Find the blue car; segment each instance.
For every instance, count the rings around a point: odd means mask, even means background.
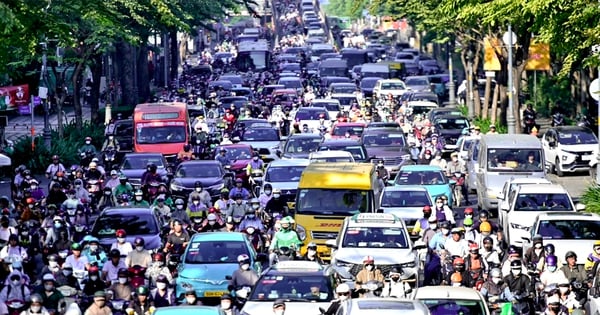
[[[438,166],[424,165],[407,165],[402,166],[394,180],[393,184],[397,186],[406,185],[419,185],[425,187],[434,201],[438,196],[445,195],[448,199],[448,204],[452,206],[453,200],[452,187],[456,182],[448,179],[442,169]]]
[[[178,276],[176,280],[176,296],[182,297],[189,288],[193,288],[199,298],[218,298],[225,293],[229,293],[228,288],[229,281],[225,278],[232,275],[235,270],[239,268],[237,257],[242,254],[248,255],[251,260],[251,264],[258,273],[262,272],[260,267],[261,265],[257,260],[257,255],[253,247],[244,234],[240,233],[224,232],[211,232],[207,233],[198,233],[193,235],[182,257],[178,269]]]

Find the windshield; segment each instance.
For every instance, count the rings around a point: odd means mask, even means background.
[[[485,315],[483,304],[478,300],[447,300],[421,299],[417,299],[427,306],[431,314],[432,315],[454,315],[458,314],[465,315]]]
[[[514,172],[539,172],[543,171],[543,166],[541,157],[542,153],[540,149],[488,149],[488,170],[491,171]]]
[[[356,92],[356,87],[352,86],[332,86],[332,93],[345,94],[351,94],[355,92]]]
[[[469,127],[468,123],[466,119],[438,119],[436,122],[438,129],[461,129],[461,130]]]
[[[267,168],[267,171],[265,179],[266,182],[298,182],[302,173],[307,166],[287,166],[285,167],[271,167]]]
[[[364,131],[364,127],[362,126],[342,126],[336,125],[333,130],[332,135],[335,136],[345,136],[347,131],[350,136],[360,137]]]
[[[368,191],[364,191],[345,189],[318,189],[301,189],[298,193],[298,199],[299,203],[296,207],[297,213],[302,214],[342,215],[350,215],[367,212],[371,212],[371,196]]]
[[[328,111],[338,111],[340,110],[339,106],[340,106],[338,103],[334,102],[314,102],[312,105],[312,107],[317,107],[324,108]]]
[[[567,194],[562,193],[558,194],[546,193],[534,193],[530,194],[519,194],[516,201],[514,211],[551,211],[564,210],[569,211],[573,210],[570,200]]]
[[[542,220],[539,225],[537,234],[541,235],[545,239],[560,239],[595,240],[599,238],[600,222],[591,220]]]
[[[253,153],[251,149],[247,147],[223,147],[226,151],[226,155],[231,161],[240,160],[246,160],[251,159]],[[216,151],[219,152],[219,150]]]
[[[262,129],[246,129],[241,138],[242,141],[279,141],[279,135],[277,129],[267,128]]]
[[[384,228],[376,227],[348,227],[344,236],[343,243],[343,247],[364,248],[408,248],[408,241],[403,229],[395,227],[388,227]]]
[[[131,156],[126,156],[123,162],[121,169],[126,170],[130,170],[145,169],[149,163],[153,163],[159,168],[165,168],[162,158],[157,156],[141,156],[129,155]]]
[[[429,196],[427,191],[387,191],[387,190],[383,192],[381,207],[388,207],[392,208],[397,207],[422,207],[426,205],[432,206]]]
[[[333,298],[332,287],[328,277],[324,276],[310,276],[300,273],[296,275],[292,274],[286,275],[264,275],[256,284],[249,299],[252,301],[273,301],[276,299],[288,299],[292,302],[301,301],[309,301],[328,302]]]
[[[347,163],[351,163],[355,162],[353,158],[349,156],[338,156],[336,157],[311,157],[310,160],[311,163],[340,163],[344,162]]]
[[[405,140],[403,134],[382,134],[378,133],[376,134],[372,134],[364,135],[363,142],[366,147],[375,147],[379,146],[390,147],[401,147],[405,146]]]
[[[177,178],[209,178],[220,177],[223,175],[220,168],[215,165],[199,164],[194,163],[192,164],[182,164],[177,170],[174,177]]]
[[[422,114],[426,114],[430,111],[435,108],[437,108],[437,106],[426,106],[414,105],[410,105],[411,110],[412,108],[412,113],[413,115]]]
[[[109,215],[100,216],[95,223],[91,234],[100,238],[114,238],[117,229],[124,229],[128,235],[157,235],[159,232],[156,220],[152,215],[141,213],[132,214],[112,213]]]
[[[405,84],[411,86],[422,86],[429,85],[429,81],[428,83],[427,79],[421,78],[408,78],[405,80]]]
[[[558,132],[558,142],[561,144],[566,145],[589,144],[597,144],[598,140],[591,130],[587,129],[588,130],[582,130],[574,132]]]
[[[302,83],[302,81],[298,79],[293,79],[295,80],[280,80],[279,84],[284,85],[285,88],[292,88],[296,89],[303,88]]]
[[[383,90],[404,90],[405,88],[405,87],[404,83],[398,82],[385,82],[387,83],[382,83],[381,88]]]
[[[363,88],[367,88],[367,89],[371,88],[371,89],[375,87],[376,84],[379,79],[377,78],[378,79],[366,80],[362,80],[360,83],[360,87]]]
[[[397,174],[395,181],[395,185],[443,185],[447,184],[446,179],[441,170],[439,171],[402,171]]]
[[[315,152],[321,142],[321,138],[302,139],[296,138],[297,139],[292,138],[288,138],[288,143],[287,141],[285,152],[290,153],[304,153]]]
[[[349,97],[335,96],[331,98],[338,100],[339,101],[341,105],[347,106],[350,105],[357,100],[355,96]]]
[[[330,119],[327,111],[323,110],[312,110],[308,111],[298,111],[295,116],[295,120],[297,121],[304,120],[319,120],[321,115],[323,114],[325,120],[329,120]]]
[[[177,143],[186,142],[186,134],[187,136],[186,128],[183,122],[181,122],[182,126],[154,126],[149,124],[157,124],[155,123],[137,123],[137,130],[136,143],[141,144],[149,144],[172,143]]]
[[[337,150],[346,151],[351,153],[355,160],[356,161],[365,161],[367,156],[365,151],[362,146],[347,146],[343,147],[331,146],[321,146],[318,151]]]
[[[184,262],[188,264],[210,264],[215,263],[219,264],[224,263],[233,263],[237,264],[237,256],[244,254],[251,257],[251,253],[249,253],[248,248],[244,242],[238,241],[198,241],[190,243]]]

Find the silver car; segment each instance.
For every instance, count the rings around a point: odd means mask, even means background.
[[[268,127],[253,127],[247,129],[241,134],[240,143],[250,145],[257,150],[262,160],[269,162],[278,159],[281,152],[281,140],[278,128]]]
[[[427,205],[431,207],[433,204],[432,199],[426,188],[414,185],[416,186],[386,186],[381,196],[380,206],[384,212],[393,214],[403,219],[408,230],[412,236],[412,231],[417,220],[423,217],[422,208]]]
[[[287,202],[288,208],[295,208],[295,199],[299,181],[302,173],[309,164],[309,159],[284,159],[282,160],[276,160],[270,163],[266,169],[263,180],[263,186],[260,191],[264,190],[264,185],[269,184],[271,185],[273,189],[279,189],[283,200]]]

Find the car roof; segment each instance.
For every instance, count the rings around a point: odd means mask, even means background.
[[[600,215],[595,213],[583,212],[561,211],[550,211],[548,212],[542,212],[537,216],[537,220],[575,220],[596,221],[600,221]]]
[[[192,315],[217,315],[221,313],[218,307],[211,306],[197,305],[187,305],[184,307],[179,306],[161,307],[156,309],[155,314],[159,315],[163,314]]]
[[[393,298],[387,298],[378,297],[374,298],[369,298],[351,299],[351,304],[348,311],[348,314],[378,313],[382,312],[387,313],[398,313],[400,312],[404,314],[429,314],[428,308],[420,301],[416,300]],[[410,304],[415,308],[409,309],[407,304]],[[359,312],[351,310],[353,308],[357,308]],[[361,309],[361,303],[365,307]],[[395,309],[394,305],[398,305]]]
[[[334,128],[336,126],[356,126],[358,127],[363,126],[364,128],[365,124],[366,123],[357,122],[337,122],[334,124]]]
[[[339,138],[335,139],[328,139],[324,140],[321,144],[321,146],[351,146],[362,145],[362,144],[359,139],[353,138],[349,139],[345,138]]]
[[[425,187],[417,185],[400,185],[398,186],[386,186],[384,189],[384,191],[394,192],[395,191],[420,191],[427,192],[427,190]]]
[[[436,116],[436,121],[444,119],[462,119],[466,120],[468,118],[462,115],[448,114],[450,115],[444,115]]]
[[[590,129],[586,127],[576,126],[559,126],[555,127],[552,127],[558,131],[562,132],[566,131],[570,132],[577,131],[587,132],[591,132],[591,130]]]
[[[245,234],[237,232],[208,232],[206,233],[197,233],[192,236],[190,242],[211,241],[245,241]]]
[[[234,144],[229,144],[219,145],[218,147],[219,149],[223,148],[227,150],[227,148],[248,148],[252,149],[251,145],[242,143],[238,143]]]
[[[405,165],[401,167],[401,171],[442,171],[442,170],[439,166],[431,165]]]
[[[274,167],[298,166],[308,166],[311,162],[307,159],[279,159],[277,160],[271,161],[268,166],[269,168]]]
[[[551,184],[552,182],[545,178],[538,178],[522,177],[518,177],[516,178],[511,178],[508,182],[511,184]]]
[[[360,213],[354,215],[350,217],[346,217],[345,220],[347,223],[347,227],[381,227],[379,228],[388,227],[404,227],[404,223],[403,219],[391,213]]]
[[[539,139],[530,135],[526,134],[487,134],[481,136],[482,143],[490,143],[487,145],[491,148],[513,148],[518,147],[520,148],[541,149],[541,143]]]
[[[219,165],[220,167],[220,162],[219,162],[215,160],[192,160],[188,161],[184,161],[179,164],[178,167],[189,165]]]
[[[314,133],[301,133],[299,134],[294,134],[287,138],[290,139],[311,139],[322,138],[322,136],[318,134]]]
[[[303,274],[309,276],[323,276],[328,274],[330,270],[329,266],[324,266],[319,264],[315,262],[298,260],[292,260],[290,261],[286,261],[282,264],[278,263],[270,267],[263,272],[263,276],[268,275],[294,275]]]
[[[475,300],[482,301],[482,297],[479,292],[473,289],[464,287],[440,286],[428,286],[424,287],[416,288],[415,299],[439,299],[462,300]]]
[[[321,151],[311,152],[310,155],[310,159],[314,158],[335,157],[353,157],[353,156],[350,152],[341,150],[327,150],[325,151]]]
[[[311,104],[318,103],[335,103],[339,104],[339,100],[335,99],[315,99],[311,101]]]
[[[314,108],[316,107],[300,107],[297,112],[303,111],[314,112],[323,112],[323,109],[320,107]]]
[[[101,216],[106,216],[116,214],[126,214],[132,216],[132,215],[147,214],[153,215],[154,214],[153,210],[149,208],[139,207],[115,207],[113,208],[107,208],[102,211]]]
[[[560,193],[568,193],[566,189],[561,185],[557,184],[539,184],[537,185],[523,185],[519,187],[519,193],[549,193],[553,194]]]

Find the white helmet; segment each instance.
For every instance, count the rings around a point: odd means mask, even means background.
[[[342,283],[338,285],[336,289],[336,293],[346,293],[350,291],[350,287],[346,283]]]

